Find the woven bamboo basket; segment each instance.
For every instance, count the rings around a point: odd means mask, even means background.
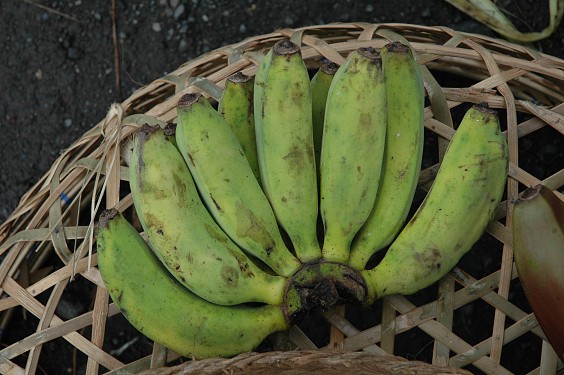
[[[164,373],[243,373],[244,367],[266,363],[273,373],[279,363],[292,360],[292,375],[299,370],[329,373],[331,368],[369,373],[387,360],[395,361],[394,373],[457,373],[457,368],[485,374],[555,374],[563,367],[545,337],[523,295],[512,258],[511,203],[524,188],[541,182],[556,191],[564,185],[564,61],[506,41],[456,31],[448,28],[398,24],[360,24],[348,23],[279,30],[269,34],[253,37],[202,55],[139,90],[122,103],[112,105],[108,115],[63,152],[50,169],[23,197],[13,213],[0,228],[0,284],[3,295],[0,304],[3,347],[0,351],[0,372],[7,374],[40,372],[46,353],[59,357],[62,373],[136,373],[150,369]],[[104,208],[115,207],[123,211],[132,205],[127,179],[128,172],[119,150],[141,124],[175,122],[176,103],[184,93],[197,91],[217,101],[227,77],[239,71],[252,76],[263,53],[282,37],[300,43],[307,66],[314,71],[324,59],[342,63],[349,52],[361,46],[380,48],[390,40],[408,40],[423,70],[428,101],[425,110],[426,145],[417,198],[420,202],[438,170],[439,160],[469,104],[485,102],[499,111],[509,147],[510,163],[506,195],[485,235],[442,281],[412,296],[391,296],[378,301],[371,307],[340,306],[325,312],[313,313],[302,323],[291,328],[281,339],[291,355],[275,349],[281,346],[265,346],[260,354],[247,353],[233,359],[194,361],[176,355],[142,337],[123,344],[120,334],[129,326],[109,297],[97,268],[94,228],[98,215]],[[68,295],[80,296],[82,309],[68,309]],[[165,366],[183,366],[177,372],[163,372]],[[413,372],[399,372],[409,366],[415,366]],[[432,366],[435,371],[425,372],[424,366]]]

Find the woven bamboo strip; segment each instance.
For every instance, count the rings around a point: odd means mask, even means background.
[[[336,326],[332,325],[330,328],[329,337],[329,347],[331,350],[342,351],[344,347],[344,335],[342,331]],[[334,313],[340,316],[345,317],[345,305],[339,305],[334,307]]]
[[[166,366],[168,349],[167,349],[159,344],[154,342],[153,349],[151,356],[150,368],[153,369],[162,367]]]
[[[389,354],[394,354],[395,329],[396,313],[395,309],[387,297],[383,299],[382,309],[381,334],[380,346],[382,350]]]
[[[289,331],[289,337],[300,349],[305,350],[313,350],[318,349],[317,347],[305,333],[297,326],[292,326]]]
[[[104,339],[106,322],[108,315],[108,310],[109,294],[105,287],[98,286],[96,290],[95,304],[93,309],[92,336],[91,343],[102,349]],[[87,362],[86,375],[93,375],[98,374],[98,363],[93,358],[89,357]]]
[[[541,365],[539,368],[539,374],[549,374],[556,373],[558,366],[558,358],[552,346],[545,341],[543,341],[542,348],[541,356],[542,358]]]
[[[454,295],[455,285],[454,281],[451,277],[447,276],[440,280],[439,285],[439,291],[436,311],[437,317],[436,321],[451,331],[453,327],[454,306]],[[434,346],[432,364],[439,366],[446,366],[449,364],[450,352],[450,348],[439,341],[435,341]]]
[[[93,310],[80,316],[76,317],[57,325],[52,325],[49,327],[35,333],[5,348],[0,352],[1,358],[7,359],[11,359],[30,350],[34,347],[63,336],[80,330],[92,324],[93,320]],[[118,308],[113,303],[109,305],[108,313],[108,317],[114,316],[120,312]]]
[[[527,315],[527,313],[508,301],[497,293],[492,292],[487,294],[482,297],[483,300],[495,308],[501,311],[506,315],[515,321],[523,320]],[[468,285],[468,283],[476,283],[477,281],[471,276],[460,270],[454,274],[459,277],[455,280],[463,285]],[[531,332],[543,339],[547,339],[540,328],[536,327],[531,329]],[[517,277],[515,266],[514,263],[511,274],[512,279]],[[501,278],[501,269],[499,272]]]
[[[422,330],[442,343],[447,346],[453,351],[457,353],[465,352],[471,350],[472,346],[466,342],[439,323],[434,320],[430,320],[418,325],[418,328]],[[508,370],[504,368],[498,363],[487,357],[483,357],[473,362],[472,364],[484,372],[503,375],[504,374],[512,374]],[[394,306],[399,312],[404,313],[416,307],[403,296],[391,296]]]
[[[69,264],[61,268],[40,280],[36,283],[26,288],[26,290],[31,296],[36,296],[65,279],[73,277],[73,272],[72,265]],[[17,301],[12,297],[8,297],[0,299],[0,311],[3,311],[12,307],[17,306]],[[81,259],[75,269],[80,273],[86,271],[88,267],[88,259]],[[95,253],[92,258],[92,262],[94,266],[97,264],[97,256]]]
[[[465,287],[454,294],[454,310],[480,298],[493,294],[499,280],[499,271],[489,275],[478,281],[471,282],[469,277],[465,278]],[[396,317],[395,329],[396,335],[416,327],[422,323],[436,318],[436,302],[432,302],[427,304],[413,309],[406,313]],[[345,350],[355,351],[361,349],[366,346],[371,345],[380,341],[382,328],[381,324],[376,326],[372,327],[345,339]],[[462,272],[456,269],[451,275],[452,276]]]
[[[24,375],[25,373],[24,369],[18,366],[12,362],[7,360],[1,360],[5,362],[1,363],[0,364],[0,371],[2,374],[11,375]]]
[[[64,280],[56,285],[52,292],[46,305],[46,307],[38,325],[37,331],[41,331],[50,326],[52,320],[58,303],[67,284],[68,280]],[[30,349],[28,358],[25,369],[25,374],[34,374],[37,368],[39,357],[41,351],[42,345],[36,345]]]
[[[331,325],[338,327],[347,337],[354,336],[361,332],[352,324],[342,316],[336,313],[334,309],[329,310],[331,311],[321,313],[323,316]],[[372,353],[381,354],[383,355],[388,354],[385,350],[378,346],[374,344],[373,345],[369,345],[362,348],[363,351],[368,351]]]
[[[94,358],[99,363],[109,369],[117,368],[123,366],[123,363],[117,360],[94,345],[85,338],[76,332],[72,332],[64,336],[62,336],[77,348],[90,357]],[[45,307],[28,293],[16,282],[10,278],[6,278],[3,283],[4,290],[13,297],[23,306],[35,316],[39,317],[43,314]],[[51,324],[60,324],[64,322],[55,315]]]
[[[477,359],[485,356],[489,354],[492,348],[492,339],[491,337],[475,345],[469,352],[462,353],[452,357],[449,364],[452,366],[462,367],[472,363]],[[538,323],[533,314],[529,314],[516,322],[504,330],[503,340],[504,345],[528,332],[533,328],[537,327]]]

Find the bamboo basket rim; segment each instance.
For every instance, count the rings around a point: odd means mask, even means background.
[[[510,282],[518,277],[511,257],[511,222],[504,221],[521,187],[542,183],[556,191],[564,185],[564,169],[542,179],[519,166],[519,140],[545,127],[553,128],[561,137],[564,133],[564,60],[496,38],[462,32],[440,26],[424,26],[399,23],[336,23],[292,29],[285,28],[216,49],[183,64],[172,72],[139,89],[121,103],[114,103],[105,118],[85,133],[64,151],[47,172],[21,199],[15,210],[0,227],[0,283],[4,298],[0,299],[0,313],[19,306],[39,319],[37,332],[1,350],[0,372],[23,373],[24,369],[11,360],[27,353],[27,370],[36,369],[43,343],[62,337],[88,357],[87,373],[98,373],[98,369],[138,371],[152,365],[163,365],[175,355],[162,355],[163,350],[156,345],[152,355],[127,365],[103,349],[106,320],[120,312],[110,301],[96,266],[96,254],[92,252],[96,216],[104,207],[115,207],[122,211],[132,205],[131,195],[120,196],[120,181],[127,182],[127,168],[123,165],[120,150],[134,131],[143,123],[162,124],[174,121],[176,101],[187,92],[200,92],[213,100],[218,100],[226,78],[239,71],[252,76],[265,50],[282,38],[289,38],[301,44],[303,57],[310,69],[319,66],[321,58],[343,63],[347,53],[359,47],[370,46],[379,49],[390,40],[407,40],[415,52],[418,62],[426,69],[449,72],[476,81],[470,87],[441,87],[430,73],[424,81],[431,104],[425,108],[425,128],[439,138],[439,147],[446,145],[455,132],[450,111],[463,104],[487,102],[491,107],[505,110],[510,160],[506,200],[498,208],[495,221],[488,227],[488,233],[503,245],[500,269],[478,280],[457,266],[439,285],[437,300],[418,306],[401,296],[385,297],[383,321],[376,326],[360,331],[333,309],[323,315],[338,337],[330,343],[346,351],[364,351],[382,353],[393,348],[394,335],[417,327],[434,338],[435,347],[433,363],[461,367],[471,364],[488,374],[509,374],[499,361],[505,344],[528,332],[543,339],[543,350],[539,365],[556,370],[562,367],[550,350],[533,314],[520,309],[508,300]],[[454,310],[478,299],[484,300],[497,310],[491,338],[474,345],[466,342],[450,330]],[[90,312],[64,321],[54,313],[66,286],[76,277],[82,277],[98,289]],[[24,276],[36,271],[53,250],[61,261],[61,267],[26,285]],[[294,342],[304,350],[318,349],[298,327],[289,330]],[[436,164],[423,170],[420,177],[420,187],[431,183],[438,169]],[[44,306],[35,296],[52,288],[49,300]],[[92,337],[88,339],[76,331],[85,327],[92,327]],[[85,211],[89,225],[76,224]],[[527,120],[519,121],[518,114],[526,114]],[[506,317],[515,322],[506,327]]]

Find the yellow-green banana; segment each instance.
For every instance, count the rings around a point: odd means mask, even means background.
[[[290,276],[302,265],[287,248],[281,236],[273,211],[256,178],[235,135],[223,118],[201,94],[185,94],[180,100],[177,107],[178,121],[176,132],[177,145],[189,168],[199,191],[210,212],[218,224],[232,240],[244,250],[263,261],[279,275]]]
[[[254,117],[253,102],[253,97],[254,77],[245,75],[241,72],[237,72],[226,79],[224,90],[219,101],[218,110],[230,127],[240,143],[254,174],[256,179],[260,181],[260,175],[257,156]]]
[[[328,92],[333,78],[339,66],[333,62],[329,62],[322,65],[312,78],[310,83],[312,98],[312,115],[313,133],[314,147],[317,170],[319,172],[321,149],[323,133],[325,111]]]
[[[197,296],[181,285],[173,278],[154,255],[148,245],[130,223],[115,208],[102,212],[97,239],[98,265],[104,282],[110,295],[130,323],[146,336],[166,347],[184,356],[200,358],[235,355],[241,352],[253,350],[268,334],[289,328],[280,306],[265,305],[258,307],[236,306],[222,306],[211,303]],[[213,283],[213,278],[207,281]]]
[[[506,140],[501,132],[497,113],[485,106],[474,106],[466,113],[448,147],[434,183],[420,207],[392,244],[381,262],[374,269],[362,271],[368,286],[368,298],[366,302],[370,304],[377,298],[392,294],[411,294],[436,282],[455,266],[459,260],[483,234],[501,200],[506,182],[508,165],[508,154]]]
[[[278,221],[290,238],[297,256],[304,262],[320,258],[321,252],[317,238],[318,198],[312,128],[312,107],[309,75],[301,55],[300,47],[285,38],[276,43],[260,63],[255,77],[254,96],[255,129],[257,140],[257,150],[262,186],[270,202]]]
[[[173,275],[184,285],[202,298],[217,304],[230,305],[254,301],[276,305],[281,303],[286,282],[285,277],[269,275],[256,266],[231,240],[215,222],[201,201],[189,170],[182,156],[173,143],[169,142],[160,127],[143,126],[134,136],[133,147],[130,163],[130,186],[134,205],[153,250]]]
[[[409,212],[417,185],[422,160],[424,133],[424,91],[422,78],[417,64],[409,47],[399,42],[393,42],[384,46],[381,52],[387,99],[387,125],[383,164],[379,187],[374,206],[367,220],[353,241],[349,264],[358,269],[363,269],[372,255],[391,243],[403,226]]]
[[[351,241],[368,217],[373,206],[379,185],[384,149],[386,129],[386,90],[380,57],[373,48],[361,48],[352,52],[346,61],[337,71],[331,84],[327,99],[320,166],[320,209],[325,231],[323,247],[323,257],[329,261],[346,262],[349,258]]]

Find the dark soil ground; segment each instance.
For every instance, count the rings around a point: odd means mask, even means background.
[[[383,0],[379,1],[298,1],[158,0],[142,1],[116,0],[115,19],[120,70],[115,69],[112,23],[112,0],[1,0],[0,9],[0,223],[14,210],[20,197],[47,171],[60,152],[103,118],[111,103],[124,100],[135,90],[205,52],[250,36],[267,33],[282,27],[295,27],[333,22],[400,22],[427,25],[441,25],[464,31],[495,36],[494,32],[442,1]],[[504,0],[497,3],[509,11],[514,22],[523,31],[540,30],[548,24],[548,0]],[[45,345],[40,370],[47,374],[84,373],[84,362],[79,355],[76,363],[60,347]],[[117,333],[109,344],[118,349],[131,340],[139,340],[128,352],[133,356],[150,353],[150,344],[123,327],[127,324],[118,318],[111,320]],[[551,37],[532,45],[543,52],[564,58],[564,27],[560,27]],[[400,354],[412,359],[425,359],[432,347],[426,347],[428,340],[423,342],[404,334],[404,350]],[[88,308],[89,298],[82,298],[85,292],[78,282],[68,288],[69,316]],[[484,318],[478,306],[463,315],[470,321]],[[517,373],[524,358],[514,358]],[[114,354],[126,362],[127,354]],[[31,329],[23,321],[21,330]],[[1,342],[9,342],[9,337],[5,335]],[[116,84],[116,72],[121,81]],[[64,319],[64,311],[57,312]],[[528,353],[525,346],[520,352]]]

